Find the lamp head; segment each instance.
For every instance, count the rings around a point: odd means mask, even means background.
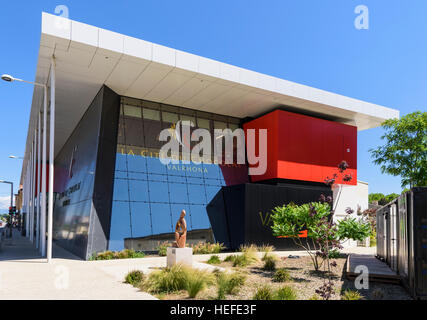
[[[15,80],[13,76],[12,78],[12,76],[7,74],[3,74],[1,77],[1,79],[7,82],[11,82]]]

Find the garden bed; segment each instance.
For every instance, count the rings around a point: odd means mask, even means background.
[[[315,292],[324,282],[324,271],[315,272],[310,257],[306,256],[302,256],[298,258],[281,258],[276,261],[276,270],[285,268],[290,279],[283,282],[274,282],[274,277],[275,271],[268,271],[264,270],[264,261],[254,261],[247,266],[233,267],[233,261],[226,262],[222,261],[214,266],[223,268],[229,273],[236,273],[244,276],[245,279],[244,284],[236,288],[232,294],[225,294],[224,299],[231,300],[249,300],[253,299],[259,289],[267,286],[272,292],[276,292],[281,288],[285,287],[290,288],[297,296],[291,299],[301,300],[316,299],[321,299]],[[411,299],[402,286],[397,285],[374,283],[370,283],[370,290],[358,290],[361,299],[372,300],[388,299],[403,300]],[[336,300],[342,299],[344,294],[348,289],[355,290],[353,283],[345,278],[346,256],[343,256],[334,260],[338,266],[333,268],[334,290],[331,299]],[[218,299],[218,285],[212,283],[199,292],[194,299],[203,300],[207,300]],[[187,290],[183,290],[168,293],[162,292],[153,294],[160,299],[171,300],[185,300],[190,299]],[[142,285],[141,290],[145,291]]]

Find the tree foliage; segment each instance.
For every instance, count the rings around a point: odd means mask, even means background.
[[[427,186],[427,112],[418,111],[407,115],[398,119],[390,119],[384,122],[382,126],[386,132],[381,138],[386,144],[370,151],[376,165],[380,165],[382,173],[385,173],[401,177],[401,183],[402,187],[409,185],[410,187],[423,186]]]
[[[301,205],[290,204],[275,208],[272,212],[272,219],[273,223],[272,228],[274,236],[288,237],[293,239],[295,244],[307,251],[312,260],[315,270],[319,269],[328,255],[331,248],[341,248],[340,243],[349,239],[353,240],[362,241],[371,235],[371,224],[363,219],[358,219],[347,217],[337,222],[336,224],[331,221],[331,208],[328,202],[313,202]],[[307,230],[307,238],[299,238],[301,230]]]
[[[381,193],[372,193],[370,194],[369,195],[369,203],[374,203],[372,202],[377,201],[379,205],[385,205],[400,196],[398,195],[400,194],[392,193],[388,195],[385,195]]]
[[[338,221],[337,233],[336,235],[340,241],[344,241],[348,239],[356,240],[358,241],[362,241],[369,237],[371,233],[371,225],[368,221],[358,220],[354,219],[356,218],[351,218],[347,217],[345,219]]]

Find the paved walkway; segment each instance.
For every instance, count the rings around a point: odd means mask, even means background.
[[[7,239],[0,254],[0,300],[13,299],[85,299],[102,300],[106,299],[121,300],[137,300],[154,299],[156,298],[131,286],[123,283],[123,279],[128,272],[134,270],[142,270],[145,274],[157,269],[166,265],[166,257],[149,257],[138,259],[131,259],[100,261],[84,261],[61,248],[54,245],[53,250],[54,257],[51,263],[47,264],[45,259],[41,257],[28,239],[20,236],[15,230],[13,240]],[[210,255],[194,255],[194,266],[201,269],[214,269],[215,267],[202,263],[209,259]],[[371,254],[375,252],[375,248],[351,248],[343,251],[349,252]],[[308,255],[304,251],[281,251],[275,253],[280,256],[296,255],[301,256]],[[218,255],[223,258],[231,253],[222,253]]]
[[[106,272],[102,271],[98,264],[88,261],[83,261],[57,246],[53,248],[54,257],[51,263],[47,264],[45,259],[42,259],[28,239],[20,236],[16,231],[12,240],[7,239],[0,254],[0,300],[15,299],[39,299],[43,300],[60,299],[85,299],[102,300],[107,299],[122,300],[134,300],[155,299],[154,297],[137,289],[123,283],[123,277],[119,279]]]

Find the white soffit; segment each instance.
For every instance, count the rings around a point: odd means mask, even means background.
[[[56,60],[56,108],[55,151],[58,153],[100,88],[104,84],[121,95],[143,99],[242,118],[256,116],[281,106],[286,109],[325,117],[340,122],[357,126],[361,130],[377,127],[386,119],[399,117],[399,111],[255,72],[156,44],[42,12],[42,29],[36,77],[37,82],[47,83],[49,79],[50,59],[53,54]],[[28,151],[34,127],[34,120],[42,102],[42,90],[35,88],[33,98],[27,145]]]

